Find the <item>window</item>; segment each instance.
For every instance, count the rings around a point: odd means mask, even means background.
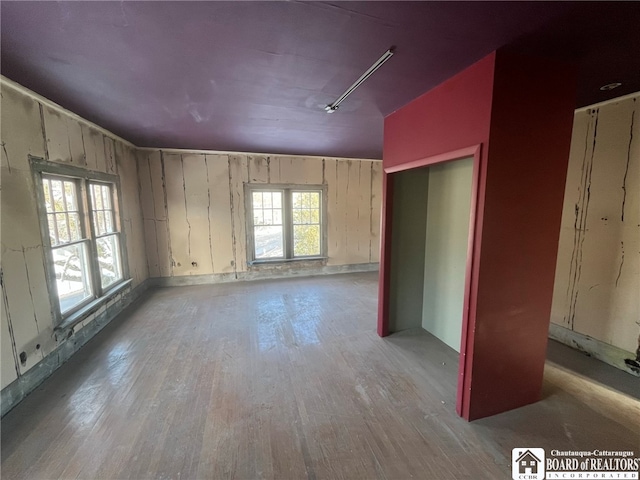
[[[97,261],[100,274],[101,285],[103,289],[107,288],[122,279],[121,262],[120,257],[119,238],[118,233],[115,228],[115,222],[113,204],[112,198],[113,194],[111,185],[90,183],[92,217],[93,221],[96,243]]]
[[[53,164],[37,159],[32,159],[43,219],[42,226],[45,247],[47,251],[47,272],[52,294],[57,300],[58,308],[55,313],[59,322],[66,319],[97,299],[102,299],[124,280],[124,268],[123,264],[117,190],[117,178],[111,175],[85,171],[74,167]]]
[[[275,186],[271,185],[268,189],[251,185],[247,185],[247,198],[249,207],[248,232],[250,262],[254,262],[322,257],[324,253],[323,231],[324,227],[323,187],[305,187]]]
[[[43,187],[47,216],[47,221],[55,274],[57,291],[61,313],[65,313],[93,295],[88,259],[89,237],[80,220],[80,214],[76,182],[70,179],[59,178],[50,176],[43,176]]]

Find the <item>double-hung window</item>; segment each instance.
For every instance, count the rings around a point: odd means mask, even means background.
[[[32,159],[42,220],[43,240],[46,249],[47,271],[51,296],[58,300],[55,313],[59,323],[90,307],[96,301],[107,298],[110,292],[124,281],[125,266],[123,262],[118,201],[117,177],[97,172],[90,172],[74,167],[54,164],[37,159]]]
[[[323,186],[307,186],[301,187],[268,185],[270,186],[247,185],[247,195],[249,262],[256,263],[283,260],[321,258],[325,256],[325,243],[324,239],[325,225],[323,200],[324,192]]]

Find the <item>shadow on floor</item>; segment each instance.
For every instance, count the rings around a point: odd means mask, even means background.
[[[549,339],[547,351],[547,360],[559,366],[583,376],[610,388],[640,400],[640,378],[625,372],[594,358],[560,343],[554,340]]]

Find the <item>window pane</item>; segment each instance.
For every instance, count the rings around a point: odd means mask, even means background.
[[[301,209],[296,208],[292,210],[292,218],[293,224],[301,224],[302,222],[302,218],[303,214]]]
[[[79,214],[77,213],[69,213],[69,226],[70,232],[69,230],[71,241],[76,241],[82,239],[82,233]]]
[[[52,194],[54,205],[55,211],[60,212],[64,211],[64,202],[62,188],[62,182],[58,180],[51,180]]]
[[[66,211],[76,211],[78,210],[77,206],[77,202],[75,184],[70,181],[65,181],[64,184],[65,199],[66,205]]]
[[[105,233],[111,233],[115,232],[114,226],[113,223],[113,215],[111,211],[105,211],[105,218],[106,228]]]
[[[55,219],[55,214],[48,214],[47,217],[49,234],[50,238],[51,246],[59,245],[58,244],[59,242],[57,238]]]
[[[272,211],[271,209],[267,209],[263,211],[264,217],[264,224],[267,225],[272,225],[273,223],[273,218]]]
[[[320,255],[320,225],[294,225],[293,229],[294,237],[294,256],[299,256]]]
[[[117,235],[112,235],[96,239],[96,244],[101,281],[102,287],[105,288],[113,284],[122,278],[119,244]]]
[[[67,223],[66,214],[60,213],[55,215],[56,219],[56,223],[58,234],[58,238],[60,243],[68,243],[70,240],[69,233],[67,227]]]
[[[272,192],[263,192],[263,208],[271,208],[272,206]]]
[[[254,229],[254,237],[255,259],[276,258],[283,257],[283,230],[282,226],[256,226]]]
[[[302,193],[304,192],[292,192],[292,208],[302,208],[303,206],[303,200]]]
[[[281,200],[282,194],[279,192],[274,192],[272,196],[272,204],[273,208],[281,209],[282,207],[282,198]]]
[[[97,211],[94,216],[96,235],[101,235],[105,233],[105,225],[104,212],[102,211]]]
[[[108,186],[104,185],[102,187],[101,185],[102,194],[102,198],[104,207],[102,208],[107,209],[112,209],[111,204],[110,189]]]
[[[81,243],[52,249],[57,288],[59,298],[60,308],[63,314],[92,295],[89,279],[86,243]]]
[[[44,195],[46,210],[48,212],[53,212],[53,204],[52,204],[50,188],[49,181],[48,179],[43,179],[43,187]]]
[[[92,202],[92,206],[94,210],[99,210],[103,209],[102,194],[99,185],[92,184],[91,186]]]
[[[262,208],[262,192],[254,192],[252,193],[253,207],[256,208]]]

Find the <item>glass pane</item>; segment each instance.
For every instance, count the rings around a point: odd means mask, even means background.
[[[272,225],[273,223],[273,217],[271,208],[263,211],[264,217],[264,224],[267,225]]]
[[[264,224],[263,211],[264,210],[260,209],[254,211],[254,225],[260,225]]]
[[[77,201],[75,193],[75,184],[69,181],[65,181],[64,184],[65,195],[66,205],[68,211],[78,211],[77,205]]]
[[[112,236],[103,237],[96,240],[99,267],[102,287],[105,288],[113,284],[122,278],[120,255],[118,239],[118,235],[110,235]]]
[[[110,187],[103,185],[102,187],[101,185],[102,194],[102,198],[104,209],[111,209],[111,208]]]
[[[61,312],[64,313],[88,298],[92,295],[89,279],[89,275],[86,243],[81,243],[52,249],[57,288]]]
[[[55,246],[59,243],[57,239],[56,232],[55,227],[56,229],[55,222],[55,214],[49,214],[47,215],[48,225],[49,234],[50,238],[51,246]]]
[[[101,196],[100,186],[98,185],[91,185],[92,199],[92,205],[94,210],[99,210],[103,209],[102,194]]]
[[[309,195],[310,199],[310,203],[309,205],[311,208],[318,209],[320,208],[320,193],[318,192],[310,192]]]
[[[253,207],[256,208],[262,208],[262,192],[254,192],[252,193]]]
[[[52,205],[50,188],[48,179],[43,179],[43,187],[45,203],[47,212],[51,212],[53,211],[53,207]]]
[[[320,255],[320,225],[294,225],[294,257],[301,256]]]
[[[311,217],[310,218],[310,222],[314,224],[319,224],[320,222],[319,217],[319,213],[320,213],[319,209],[313,209],[315,210],[311,210],[310,213]]]
[[[106,211],[105,213],[104,211],[106,227],[105,233],[113,233],[115,230],[113,226],[113,216],[112,211]]]
[[[292,192],[292,208],[301,208],[303,207],[303,203],[302,192]]]
[[[254,228],[255,259],[274,258],[279,258],[283,257],[283,230],[281,226],[258,226]]]
[[[76,241],[81,239],[82,237],[81,231],[80,218],[78,213],[69,213],[69,225],[70,235],[71,241]]]
[[[278,209],[282,208],[282,193],[280,192],[273,192],[272,197],[272,204],[274,208],[278,208]]]
[[[51,180],[52,192],[53,199],[55,211],[59,212],[64,211],[64,202],[62,188],[62,182],[58,180]]]
[[[66,214],[60,213],[55,215],[59,241],[61,243],[68,243],[70,240],[69,233],[67,227],[67,223]]]
[[[94,222],[94,226],[96,233],[96,235],[101,235],[105,233],[105,224],[104,213],[103,211],[99,211],[95,213]]]
[[[271,208],[272,206],[272,192],[263,192],[263,208]]]
[[[296,224],[302,224],[304,219],[304,214],[302,209],[297,209],[293,210],[293,223]]]
[[[280,209],[274,209],[273,212],[273,223],[276,225],[282,225],[282,210]]]

